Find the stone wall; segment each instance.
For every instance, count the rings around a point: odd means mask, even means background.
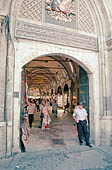
[[[6,128],[5,124],[6,126],[5,122],[0,122],[0,140],[1,138],[0,147],[0,157],[5,157],[6,145]]]
[[[0,36],[1,37],[0,42],[1,45],[2,43],[4,44],[4,48],[1,46],[0,47],[0,57],[1,61],[0,72],[0,96],[1,100],[0,105],[0,114],[1,112],[0,116],[0,120],[3,121],[4,121],[4,100],[5,86],[5,72],[6,58],[6,43],[5,30],[4,19],[6,18],[2,17],[1,20],[1,24],[3,23],[3,25],[1,25]]]
[[[5,146],[6,138],[6,130],[5,125],[6,125],[4,121],[4,116],[5,118],[4,111],[4,105],[5,89],[5,73],[6,57],[6,44],[5,31],[4,33],[5,28],[4,23],[3,25],[1,24],[0,37],[1,37],[0,40],[0,44],[4,43],[2,44],[4,44],[4,49],[3,46],[0,45],[0,62],[1,60],[0,67],[0,140],[1,138],[0,147],[0,157],[2,154],[2,152],[4,156],[5,154],[5,150],[6,144]],[[4,21],[4,17],[1,17],[0,23],[5,22]]]

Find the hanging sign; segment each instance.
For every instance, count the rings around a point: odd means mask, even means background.
[[[43,83],[43,77],[39,77],[38,80],[40,83]]]

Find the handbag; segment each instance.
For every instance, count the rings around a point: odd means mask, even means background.
[[[42,119],[44,116],[43,112],[42,114],[41,112],[40,118]]]
[[[76,123],[77,124],[75,120],[73,122],[74,127],[75,125],[76,127]]]

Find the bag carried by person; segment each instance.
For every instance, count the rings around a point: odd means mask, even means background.
[[[43,112],[42,114],[41,112],[40,118],[43,118],[44,116]]]
[[[74,119],[73,124],[75,127],[76,125],[76,121]]]

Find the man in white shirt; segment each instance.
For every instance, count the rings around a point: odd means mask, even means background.
[[[78,136],[80,144],[81,146],[83,142],[82,139],[82,133],[83,131],[86,143],[87,146],[92,147],[89,142],[89,136],[87,131],[88,121],[87,115],[88,115],[86,110],[87,109],[83,108],[82,103],[78,103],[78,104],[74,110],[73,117],[77,124]]]

